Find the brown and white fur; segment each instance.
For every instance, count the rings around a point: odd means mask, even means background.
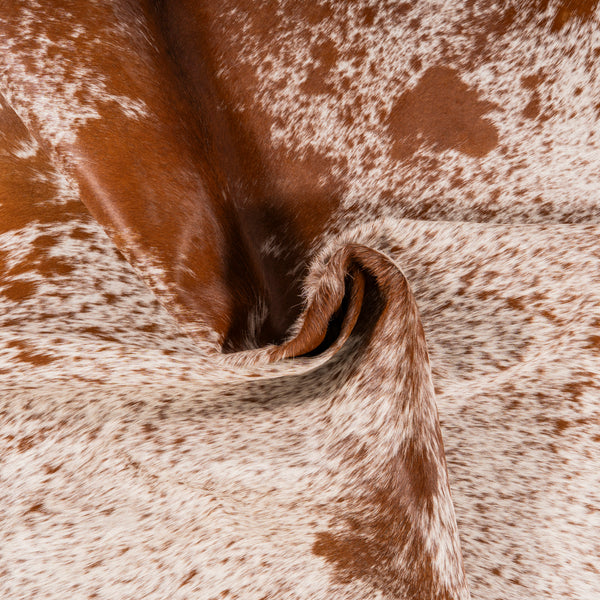
[[[94,2],[21,0],[0,7],[0,598],[392,599],[486,598],[594,598],[600,586],[600,393],[599,108],[600,10],[596,2],[347,2],[98,0]]]

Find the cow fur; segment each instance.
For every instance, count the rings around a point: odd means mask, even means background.
[[[592,600],[600,587],[600,450],[599,384],[600,360],[600,227],[598,70],[600,14],[597,2],[347,2],[98,0],[94,2],[17,0],[0,5],[0,550],[0,598],[20,598],[377,599],[469,599],[557,598]]]

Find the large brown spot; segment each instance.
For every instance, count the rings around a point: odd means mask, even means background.
[[[362,510],[370,516],[358,513],[346,515],[345,529],[338,531],[317,532],[312,549],[314,554],[321,557],[333,567],[335,582],[346,586],[357,579],[371,585],[376,590],[383,591],[393,597],[415,600],[419,598],[445,598],[442,592],[438,597],[434,591],[436,587],[430,561],[420,536],[411,530],[406,502],[387,491],[380,490],[373,495],[371,508]],[[402,556],[407,568],[404,572],[398,570],[398,556]]]
[[[412,442],[407,444],[393,462],[393,476],[387,488],[379,488],[373,484],[373,491],[344,511],[341,502],[339,511],[342,517],[334,519],[332,530],[317,532],[312,549],[314,554],[323,558],[333,567],[336,581],[342,584],[348,584],[355,580],[361,580],[394,597],[409,599],[426,598],[446,598],[446,591],[433,571],[431,557],[424,546],[423,539],[428,533],[418,525],[432,518],[435,504],[434,500],[439,490],[438,461],[443,452],[440,432],[436,431],[431,442],[437,449],[432,454]],[[402,569],[397,568],[400,563],[404,565]]]
[[[497,107],[494,103],[480,100],[477,91],[463,83],[455,69],[437,66],[427,70],[415,88],[404,93],[395,103],[389,116],[389,130],[394,140],[392,151],[394,159],[405,159],[415,153],[423,142],[440,151],[454,149],[474,157],[482,157],[491,151],[498,143],[498,133],[496,128],[489,120],[482,118],[485,113]]]

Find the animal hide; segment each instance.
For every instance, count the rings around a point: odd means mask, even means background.
[[[449,600],[484,599],[594,599],[600,588],[600,248],[600,34],[598,1],[458,2],[178,0],[5,0],[0,5],[0,593],[2,599],[120,598],[217,600]]]

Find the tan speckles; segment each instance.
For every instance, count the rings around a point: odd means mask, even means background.
[[[416,153],[423,142],[440,151],[454,149],[474,157],[481,157],[490,152],[498,143],[498,132],[495,126],[482,116],[496,107],[492,102],[481,101],[476,90],[468,86],[461,80],[457,71],[448,67],[439,66],[429,68],[423,75],[416,87],[404,93],[395,103],[389,116],[389,132],[393,139],[393,154],[396,159],[405,159]]]

